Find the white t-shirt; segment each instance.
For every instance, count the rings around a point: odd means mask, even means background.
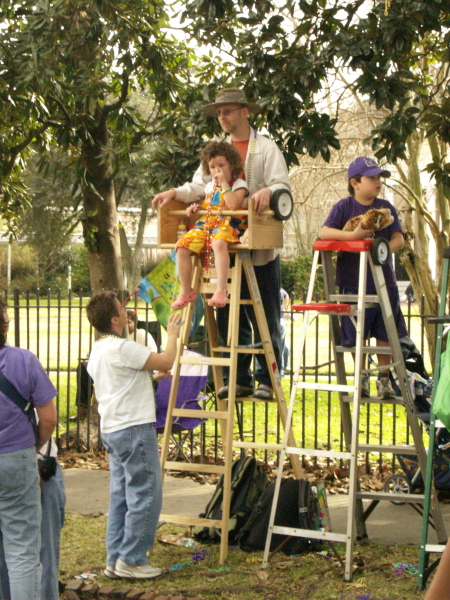
[[[149,348],[133,341],[110,336],[96,341],[89,356],[87,370],[94,381],[95,389],[95,394],[99,404],[99,413],[101,417],[101,430],[105,433],[111,433],[132,426],[156,421],[154,393],[148,371],[142,370],[151,352]]]

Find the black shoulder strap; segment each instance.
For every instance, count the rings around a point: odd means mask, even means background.
[[[5,377],[0,370],[0,391],[9,399],[14,402],[30,421],[36,436],[36,440],[38,441],[38,430],[35,412],[32,403],[24,399],[13,384]]]
[[[25,413],[31,403],[25,400],[12,383],[5,377],[0,370],[0,391],[5,395],[12,401]]]

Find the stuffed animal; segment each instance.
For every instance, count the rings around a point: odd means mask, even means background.
[[[354,231],[361,221],[363,229],[369,230],[373,232],[383,229],[393,223],[394,218],[391,214],[390,209],[378,209],[372,208],[362,215],[356,216],[349,220],[343,228],[344,231]]]

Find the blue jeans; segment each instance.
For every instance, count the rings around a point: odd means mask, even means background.
[[[42,517],[41,528],[41,540],[40,559],[42,567],[41,588],[41,600],[59,600],[59,591],[58,587],[60,546],[60,533],[64,522],[65,494],[63,474],[59,463],[57,463],[57,471],[54,477],[47,481],[42,483],[41,494]],[[3,599],[0,592],[2,600],[9,598],[9,577],[4,560],[3,548],[0,544],[0,571],[1,587],[3,591]]]
[[[39,558],[40,540],[41,510],[40,494],[35,445],[19,451],[0,454],[0,547],[4,548],[0,555],[0,570],[1,574],[0,597],[4,600],[40,600],[41,567]]]
[[[110,501],[106,539],[107,553],[107,565],[115,565],[118,558],[130,565],[139,566],[149,564],[145,553],[153,546],[159,517],[162,505],[162,492],[161,471],[157,438],[153,423],[130,427],[113,433],[102,433],[102,440],[109,455],[110,477]]]
[[[278,368],[281,368],[282,353],[280,328],[281,312],[280,293],[281,283],[280,256],[262,266],[255,266],[254,270],[257,281]],[[255,343],[260,342],[260,336],[253,307],[242,305],[239,312],[239,345],[251,345],[253,338]],[[253,355],[238,353],[237,384],[247,387],[252,387],[252,374],[250,369]],[[255,378],[259,383],[272,387],[269,369],[265,356],[257,354],[255,358],[256,365],[255,372]],[[229,304],[223,308],[217,310],[217,316],[218,327],[222,340],[227,340],[229,313]],[[245,275],[243,273],[241,289],[241,299],[250,299],[250,293]],[[227,381],[228,375],[228,368],[224,368],[224,380]]]
[[[59,600],[58,582],[59,574],[60,542],[60,537],[61,529],[64,523],[65,505],[66,500],[63,475],[59,462],[55,476],[42,483],[42,493],[41,498],[42,510],[41,543],[40,559],[42,566],[42,572],[41,591],[42,599],[49,600]]]

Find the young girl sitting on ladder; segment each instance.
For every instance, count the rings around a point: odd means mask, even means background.
[[[247,227],[246,220],[238,217],[222,215],[223,210],[236,210],[247,207],[248,188],[244,180],[239,177],[243,171],[243,162],[240,154],[233,146],[225,142],[212,141],[201,151],[200,158],[204,173],[211,175],[212,179],[205,187],[205,194],[201,204],[193,203],[186,210],[187,217],[193,215],[201,208],[208,213],[196,221],[193,228],[181,237],[176,246],[178,270],[181,290],[178,296],[171,306],[175,310],[182,309],[189,303],[195,301],[197,294],[191,287],[192,273],[191,254],[199,255],[205,247],[204,268],[209,269],[211,247],[214,252],[217,277],[217,289],[208,302],[209,307],[224,307],[227,302],[227,276],[230,260],[227,246],[232,243],[239,243],[239,238]]]

